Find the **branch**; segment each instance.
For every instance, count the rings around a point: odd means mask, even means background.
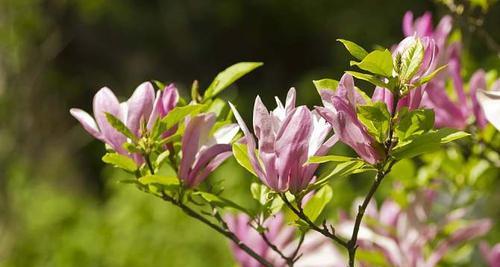
[[[309,217],[305,214],[301,208],[298,208],[294,207],[292,203],[290,203],[284,194],[279,194],[281,198],[287,206],[293,212],[301,219],[312,229],[333,240],[343,247],[348,248],[348,243],[344,240],[336,235],[334,230],[331,226],[332,231],[330,231],[326,225],[323,225],[323,228],[321,228],[311,221]]]
[[[173,204],[181,209],[184,213],[193,218],[203,223],[211,228],[217,232],[223,235],[229,239],[241,249],[247,253],[250,256],[256,260],[261,264],[266,267],[273,267],[273,265],[254,251],[240,240],[235,234],[227,229],[227,225],[224,221],[223,228],[215,224],[209,220],[186,205],[176,200],[172,197],[162,192],[161,197],[164,200]],[[218,217],[223,221],[219,214]]]
[[[347,244],[347,247],[349,255],[349,266],[354,267],[355,255],[357,248],[357,240],[360,226],[365,212],[368,205],[372,198],[382,181],[390,171],[392,167],[396,161],[390,161],[389,165],[386,170],[383,170],[383,167],[379,169],[376,175],[373,183],[371,187],[362,204],[358,208],[358,212],[356,216],[353,232],[351,238]]]
[[[274,251],[279,254],[280,257],[284,260],[285,260],[288,266],[293,267],[294,264],[293,257],[289,257],[283,254],[283,252],[274,244],[268,239],[265,233],[260,233],[261,236],[267,245]]]

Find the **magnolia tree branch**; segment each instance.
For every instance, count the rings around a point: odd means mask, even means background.
[[[335,234],[335,231],[333,227],[328,228],[324,223],[322,228],[317,225],[306,215],[301,207],[297,208],[291,203],[290,202],[285,195],[286,194],[280,194],[281,199],[284,201],[285,205],[303,221],[313,230],[320,233],[326,237],[327,237],[338,243],[340,245],[346,248],[347,248],[348,244],[348,242],[344,240],[340,237]]]
[[[354,267],[355,258],[355,254],[357,249],[357,239],[361,223],[366,209],[382,181],[390,171],[395,162],[393,160],[388,163],[388,167],[384,171],[383,167],[378,170],[373,183],[371,187],[362,204],[358,208],[358,212],[356,216],[353,230],[351,238],[348,242],[347,246],[349,257],[349,266]]]
[[[220,216],[216,219],[223,221],[223,227],[215,224],[183,203],[164,193],[162,193],[161,198],[166,201],[169,202],[178,207],[187,215],[203,223],[217,232],[221,234],[232,241],[236,245],[250,256],[259,262],[262,266],[269,267],[273,267],[273,265],[241,241],[233,232],[228,229],[227,225]]]
[[[274,244],[268,239],[265,233],[260,233],[260,234],[262,238],[269,247],[274,251],[279,254],[280,257],[284,260],[285,260],[288,266],[293,267],[294,263],[294,261],[293,257],[289,257],[283,254],[283,252]]]

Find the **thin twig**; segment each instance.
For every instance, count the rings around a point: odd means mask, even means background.
[[[260,233],[260,235],[267,245],[274,251],[279,254],[282,259],[285,260],[288,266],[293,267],[294,263],[293,258],[285,255],[283,253],[276,245],[269,240],[265,233]]]
[[[254,251],[240,240],[235,234],[227,229],[227,225],[224,221],[223,228],[215,224],[189,207],[182,203],[176,200],[172,197],[162,192],[161,198],[166,201],[171,203],[180,208],[184,213],[193,218],[203,223],[211,228],[217,232],[223,235],[229,239],[241,249],[247,253],[250,256],[256,260],[261,264],[266,267],[273,267],[273,265],[265,259],[263,258]]]
[[[371,187],[362,204],[358,208],[358,212],[356,216],[353,232],[351,238],[348,243],[349,265],[350,267],[354,267],[355,255],[357,248],[357,240],[360,227],[366,209],[375,193],[382,181],[390,171],[395,162],[396,161],[390,161],[389,165],[385,171],[382,166],[376,175],[373,183]]]
[[[336,235],[334,231],[331,231],[326,227],[321,228],[311,221],[311,219],[304,213],[302,209],[298,209],[294,207],[292,203],[290,203],[284,194],[279,194],[281,198],[290,210],[293,212],[301,219],[312,229],[315,231],[320,233],[326,237],[327,237],[333,240],[343,247],[347,248],[348,244],[347,241],[344,240]]]

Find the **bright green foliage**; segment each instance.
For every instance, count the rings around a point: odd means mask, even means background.
[[[137,139],[137,138],[128,128],[121,120],[117,118],[113,115],[109,113],[105,113],[106,117],[106,118],[111,125],[111,126],[124,135],[134,141],[138,140]]]
[[[410,158],[426,153],[432,152],[441,149],[441,145],[470,135],[464,132],[445,128],[445,129],[434,130],[420,135],[417,135],[403,142],[400,142],[391,153],[396,159]]]
[[[323,210],[333,197],[333,192],[332,188],[328,185],[325,185],[315,193],[312,198],[308,200],[304,207],[304,212],[312,221],[316,221]]]
[[[240,62],[229,67],[217,75],[210,85],[206,90],[204,94],[204,99],[206,100],[214,97],[244,75],[263,65],[263,63],[259,62]]]
[[[313,83],[315,86],[317,90],[327,89],[330,90],[336,90],[338,86],[339,81],[332,79],[322,79],[320,80],[314,80]]]
[[[385,77],[392,77],[393,65],[392,55],[389,50],[385,49],[386,50],[376,50],[371,52],[367,55],[359,62],[351,62],[351,65],[355,65],[361,69],[372,73],[378,75]]]
[[[255,176],[257,176],[251,164],[250,159],[248,155],[247,147],[245,144],[237,143],[233,143],[232,149],[233,153],[233,155],[238,163],[247,170]]]
[[[368,54],[368,52],[363,48],[355,43],[354,42],[342,39],[337,39],[337,41],[341,42],[349,52],[352,56],[359,60],[363,60]]]
[[[250,191],[254,199],[260,204],[259,207],[258,212],[262,212],[265,217],[271,216],[271,215],[275,214],[281,210],[284,203],[277,195],[277,194],[273,192],[266,186],[262,184],[258,183],[252,183],[250,187]]]
[[[414,42],[402,52],[400,66],[396,66],[398,74],[400,79],[403,84],[411,80],[416,73],[419,69],[422,63],[424,56],[424,48],[422,43],[419,38],[415,38],[415,42]]]
[[[107,153],[102,157],[102,161],[108,164],[112,165],[117,168],[119,168],[132,173],[136,171],[138,167],[137,166],[135,162],[130,158],[126,156],[116,153]]]
[[[412,136],[416,135],[420,135],[429,131],[433,128],[434,124],[434,112],[429,109],[420,109],[409,111],[407,107],[401,109],[398,113],[399,120],[395,128],[395,132],[400,141],[406,140]]]
[[[372,105],[366,105],[358,107],[358,117],[361,122],[366,126],[366,128],[371,135],[374,136],[377,142],[381,143],[385,142],[388,134],[391,117],[387,108],[386,104],[382,102],[377,102]]]

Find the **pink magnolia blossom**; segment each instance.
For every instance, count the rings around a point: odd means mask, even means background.
[[[427,37],[409,36],[402,40],[396,47],[393,52],[394,58],[397,54],[401,54],[417,41],[421,42],[424,48],[424,56],[421,65],[417,71],[409,81],[406,82],[409,84],[415,84],[422,78],[432,73],[436,68],[437,62],[436,58],[438,53],[438,49],[433,38]],[[397,106],[398,110],[403,107],[407,107],[411,110],[415,109],[419,107],[424,93],[428,85],[424,84],[424,85],[413,88],[404,96],[398,101]],[[376,87],[371,100],[375,102],[380,101],[387,103],[388,110],[392,112],[394,103],[394,96],[388,89],[380,87]]]
[[[173,84],[158,92],[156,98],[152,84],[147,81],[138,86],[130,98],[125,102],[120,103],[115,95],[109,88],[105,87],[99,90],[94,97],[93,104],[93,108],[94,118],[86,112],[80,109],[74,108],[70,109],[70,113],[80,122],[86,131],[96,138],[109,145],[112,149],[118,153],[132,157],[137,163],[142,163],[142,159],[140,155],[134,154],[129,154],[122,146],[128,140],[124,135],[113,128],[109,123],[106,117],[106,113],[110,113],[124,123],[134,135],[140,138],[142,134],[142,129],[150,129],[157,118],[163,117],[177,104],[178,98],[178,94],[177,90]]]
[[[342,267],[346,266],[346,262],[340,253],[329,240],[317,233],[310,233],[305,236],[304,241],[297,255],[303,254],[294,266],[301,267]],[[279,267],[283,267],[288,266],[283,258],[269,246],[263,238],[254,228],[253,223],[247,215],[243,214],[225,216],[229,228],[241,241],[274,266]],[[276,216],[268,218],[262,225],[268,230],[265,233],[267,239],[274,245],[285,255],[289,257],[293,254],[298,244],[294,227],[286,225],[283,214],[279,213]],[[242,267],[260,267],[260,263],[250,256],[232,242],[231,247],[236,260]]]
[[[414,20],[412,12],[407,12],[403,19],[403,31],[406,36],[411,36],[415,35],[422,38],[431,38],[436,42],[438,52],[436,56],[436,61],[438,65],[447,65],[447,69],[427,84],[427,85],[418,95],[422,101],[421,106],[434,109],[435,115],[435,123],[436,127],[448,127],[464,130],[472,120],[479,128],[483,128],[487,123],[484,112],[479,104],[476,94],[480,90],[486,90],[486,82],[484,70],[478,70],[473,74],[469,83],[469,92],[464,91],[464,83],[461,77],[460,43],[456,42],[449,44],[447,42],[448,37],[452,29],[452,19],[448,16],[443,17],[435,29],[433,28],[431,15],[428,11],[422,16]],[[446,88],[447,80],[450,80],[453,87],[454,97],[448,95]],[[419,105],[416,100],[413,104]],[[414,105],[410,104],[410,108]]]
[[[441,52],[437,58],[437,62],[440,66],[446,64],[447,44],[447,40],[450,33],[452,29],[452,18],[449,16],[445,16],[441,19],[436,28],[433,27],[432,22],[432,16],[430,12],[425,12],[422,16],[415,19],[413,13],[409,11],[405,13],[403,19],[403,23],[402,23],[404,35],[408,37],[410,36],[427,37],[432,38],[436,44],[437,50]]]
[[[500,243],[497,244],[492,247],[491,247],[485,242],[481,242],[480,246],[480,250],[482,255],[489,267],[500,267]]]
[[[440,221],[432,223],[430,219],[433,203],[437,195],[434,191],[427,190],[418,194],[407,208],[402,208],[395,202],[391,200],[385,200],[378,211],[373,201],[368,207],[358,236],[358,243],[362,250],[381,252],[391,266],[404,267],[435,267],[447,252],[451,249],[475,238],[482,236],[488,232],[491,227],[490,219],[470,220],[465,220],[466,210],[462,209],[453,210]],[[340,234],[349,236],[352,231],[353,221],[345,219],[337,228]],[[446,225],[459,222],[461,226],[453,232],[443,237],[443,231]],[[371,266],[368,262],[364,266]],[[353,210],[357,210],[356,204]],[[426,251],[432,251],[428,255]]]
[[[249,157],[253,169],[262,182],[274,190],[280,192],[290,191],[296,193],[304,189],[315,178],[314,174],[318,166],[317,164],[306,164],[309,157],[327,154],[329,148],[338,140],[333,135],[325,142],[331,128],[316,112],[312,112],[305,106],[295,107],[296,92],[292,87],[288,93],[285,106],[277,99],[277,108],[270,113],[258,96],[255,100],[253,121],[254,133],[257,138],[257,143],[238,112],[231,103],[231,107],[240,126],[244,133]]]
[[[214,131],[213,130],[216,121],[216,117],[214,113],[203,113],[187,119],[185,131],[181,141],[182,145],[182,157],[178,173],[179,177],[185,186],[189,188],[195,187],[199,184],[212,172],[229,157],[232,155],[231,148],[231,142],[239,130],[238,124],[229,124],[222,126]]]
[[[348,74],[344,74],[340,81],[336,91],[325,89],[319,89],[324,107],[315,107],[319,114],[329,122],[340,141],[348,145],[362,158],[369,163],[373,164],[381,161],[384,157],[384,153],[380,146],[368,132],[366,128],[357,117],[356,109],[357,105],[365,104],[365,99],[356,91],[352,76]]]
[[[477,90],[477,96],[478,102],[484,113],[486,120],[490,122],[496,129],[500,130],[500,79],[493,84],[491,91],[481,90],[480,86]]]

